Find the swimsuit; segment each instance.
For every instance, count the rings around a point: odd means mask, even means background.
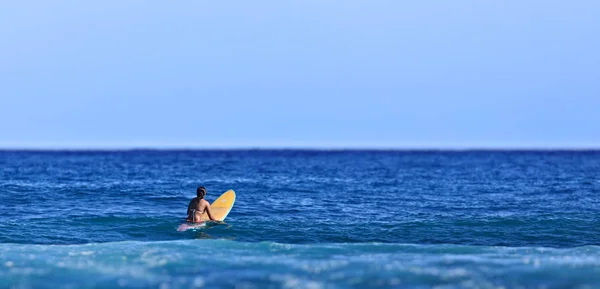
[[[197,209],[191,209],[191,215],[190,213],[191,218],[188,218],[192,221],[190,222],[195,222],[197,221],[195,221],[196,217],[195,213],[200,211]],[[200,216],[200,220],[198,222],[200,222],[202,218],[202,216]]]

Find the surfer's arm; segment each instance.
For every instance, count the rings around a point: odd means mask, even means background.
[[[210,204],[207,203],[206,206],[206,212],[210,220],[214,220],[212,221],[217,220],[212,216]]]

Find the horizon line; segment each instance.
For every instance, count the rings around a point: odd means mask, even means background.
[[[120,147],[6,147],[0,146],[0,152],[59,152],[63,151],[80,152],[117,152],[140,151],[408,151],[509,151],[600,151],[600,146],[588,146],[584,147],[576,146],[571,147],[561,146],[552,147],[548,146],[543,147],[523,146],[493,146],[451,147],[445,146],[431,147],[427,146],[417,147],[390,147],[352,146],[342,147],[320,146],[245,146],[229,147],[223,146],[219,147],[215,146],[181,147],[158,147],[142,146]]]
[[[289,142],[254,143],[250,142],[207,142],[203,143],[183,142],[179,144],[148,141],[120,142],[100,142],[91,143],[82,142],[76,143],[53,142],[23,143],[0,142],[0,150],[5,151],[99,151],[164,150],[316,150],[357,150],[410,151],[444,150],[451,151],[480,150],[538,150],[542,151],[555,150],[600,150],[600,143],[565,143],[557,142],[553,143],[533,142],[507,142],[503,143],[497,142],[449,142],[445,143],[423,142],[361,142],[324,142],[320,143],[302,142],[293,143]]]

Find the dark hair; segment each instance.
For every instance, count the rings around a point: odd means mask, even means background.
[[[206,193],[206,189],[202,186],[198,187],[196,192],[199,199],[203,199]]]

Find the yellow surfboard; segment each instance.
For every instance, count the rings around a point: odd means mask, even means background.
[[[226,218],[229,213],[235,202],[236,196],[235,192],[233,190],[229,190],[224,193],[215,200],[211,205],[211,212],[214,219],[222,221]],[[206,212],[202,216],[202,220],[210,220]]]

